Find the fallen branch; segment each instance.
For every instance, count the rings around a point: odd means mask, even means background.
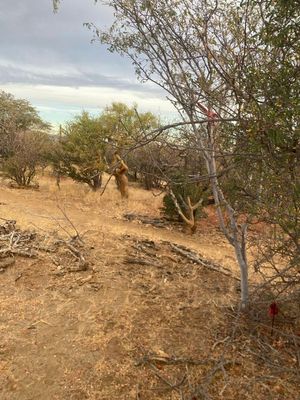
[[[82,240],[77,233],[75,237],[70,235],[70,240],[65,240],[54,234],[50,237],[47,235],[39,235],[36,231],[21,230],[16,227],[16,221],[12,220],[4,220],[5,222],[0,225],[0,272],[4,272],[10,265],[14,264],[17,257],[36,258],[43,258],[46,252],[57,266],[66,266],[68,270],[73,272],[84,271],[88,269],[89,264],[86,258],[86,251]],[[50,256],[50,253],[55,254],[55,258]],[[72,257],[66,256],[68,252]],[[71,224],[70,220],[66,220]],[[75,230],[76,228],[72,226]]]
[[[59,224],[62,229],[69,235],[72,240],[77,239],[81,241],[83,244],[83,241],[80,234],[77,229],[75,225],[68,216],[65,210],[58,203],[57,206],[57,207],[61,212],[65,219],[69,224],[72,228],[76,234],[77,235],[72,235],[64,228]]]
[[[161,374],[159,370],[154,365],[150,363],[149,365],[154,374],[163,382],[169,387],[173,390],[180,392],[179,387],[184,384],[184,383],[186,379],[186,375],[184,375],[182,379],[177,383],[173,383],[171,382]]]
[[[125,263],[130,264],[147,265],[151,266],[158,265],[150,261],[139,258],[136,258],[126,257],[124,260]]]
[[[137,221],[142,223],[146,225],[148,224],[158,228],[165,228],[169,225],[164,219],[160,218],[153,218],[149,216],[145,215],[136,214],[132,213],[128,213],[123,215],[123,218],[129,221]]]
[[[222,273],[222,274],[230,277],[235,280],[240,281],[240,279],[232,274],[230,270],[220,265],[213,263],[212,262],[202,258],[193,251],[182,246],[179,247],[179,246],[172,243],[169,243],[171,248],[174,252],[191,261],[197,264],[216,272]]]
[[[22,278],[23,274],[24,273],[19,273],[17,277],[15,278],[15,282],[19,281],[18,280]]]

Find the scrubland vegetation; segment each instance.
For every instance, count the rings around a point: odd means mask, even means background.
[[[296,1],[259,1],[226,2],[183,0],[163,2],[112,0],[108,3],[115,8],[115,22],[106,33],[89,24],[96,37],[115,51],[130,57],[141,80],[149,80],[164,88],[178,112],[178,119],[166,125],[150,112],[141,113],[137,107],[114,102],[96,116],[83,112],[54,132],[29,103],[4,92],[0,92],[1,202],[3,223],[0,227],[3,319],[10,324],[1,327],[5,337],[2,362],[4,399],[52,398],[65,399],[292,399],[299,399],[300,347],[300,139],[299,8]],[[45,360],[51,360],[41,375],[27,363]],[[14,356],[23,381],[16,376],[13,367]],[[55,338],[53,347],[46,344],[50,334]],[[54,375],[50,368],[58,368],[60,376]],[[38,353],[28,356],[33,345]],[[24,357],[12,348],[25,352]]]

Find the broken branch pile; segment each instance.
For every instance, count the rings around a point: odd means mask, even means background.
[[[182,260],[186,260],[190,263],[199,265],[207,269],[220,273],[238,281],[240,281],[240,279],[232,274],[231,270],[217,263],[211,261],[205,258],[193,250],[181,245],[172,243],[167,241],[163,241],[159,244],[158,244],[151,240],[145,239],[140,240],[135,240],[131,247],[135,251],[131,251],[125,259],[125,263],[149,266],[157,266],[161,267],[165,264],[167,265],[170,260],[172,260],[178,263],[179,259],[176,260],[168,254],[170,251],[175,254]]]
[[[42,235],[34,231],[28,230],[21,230],[16,225],[16,221],[12,220],[4,220],[5,222],[0,225],[0,272],[4,272],[7,268],[15,263],[17,257],[34,258],[44,258],[46,253],[55,265],[60,266],[60,275],[67,268],[69,272],[87,270],[89,264],[86,258],[83,242],[78,236],[66,240],[60,237],[55,233],[48,235]]]
[[[143,224],[150,225],[151,225],[158,228],[165,228],[169,226],[170,225],[167,220],[166,220],[162,218],[155,218],[145,215],[136,214],[132,213],[128,213],[123,215],[123,218],[129,221],[137,221]]]
[[[181,245],[176,245],[172,243],[169,243],[170,246],[173,252],[197,264],[214,271],[219,272],[227,276],[229,276],[237,280],[241,280],[240,279],[232,275],[232,273],[229,268],[224,267],[221,265],[213,262],[204,258],[198,254],[196,252]]]
[[[125,263],[130,264],[146,265],[153,266],[160,266],[156,255],[158,250],[160,249],[156,243],[151,240],[144,239],[142,240],[136,240],[134,244],[133,243],[131,247],[134,251],[129,254],[125,259]]]

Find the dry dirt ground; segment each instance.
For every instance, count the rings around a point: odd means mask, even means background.
[[[53,237],[67,238],[75,234],[74,226],[84,240],[84,253],[89,265],[86,270],[75,271],[65,257],[58,261],[53,254],[45,251],[36,259],[17,257],[15,263],[0,274],[0,400],[89,400],[224,399],[272,399],[298,400],[300,355],[290,350],[288,339],[275,332],[271,338],[268,317],[258,327],[256,322],[238,314],[235,307],[238,301],[238,271],[232,250],[219,233],[212,210],[208,210],[208,218],[200,222],[196,236],[190,236],[171,226],[161,229],[122,219],[123,214],[131,212],[158,217],[162,199],[138,188],[131,188],[130,200],[122,202],[112,182],[103,196],[91,192],[82,185],[65,180],[60,191],[56,188],[54,179],[48,176],[40,178],[40,191],[11,189],[3,184],[0,188],[0,214],[2,218],[16,220],[19,228],[37,232],[44,238]],[[210,269],[194,263],[171,250],[170,243],[192,249],[206,259],[230,269],[230,276]]]

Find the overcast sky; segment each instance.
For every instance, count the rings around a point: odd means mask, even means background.
[[[83,26],[83,22],[93,22],[100,27],[109,26],[112,19],[112,11],[101,4],[94,5],[93,0],[63,0],[58,13],[54,14],[52,8],[52,0],[0,0],[0,89],[11,93],[17,97],[29,100],[38,110],[43,118],[56,125],[70,119],[84,109],[93,112],[97,112],[114,101],[120,101],[131,105],[136,101],[141,111],[151,111],[161,116],[172,118],[172,107],[166,99],[164,94],[159,88],[139,83],[134,75],[133,67],[127,59],[115,54],[110,53],[98,43],[91,44],[92,32]]]

